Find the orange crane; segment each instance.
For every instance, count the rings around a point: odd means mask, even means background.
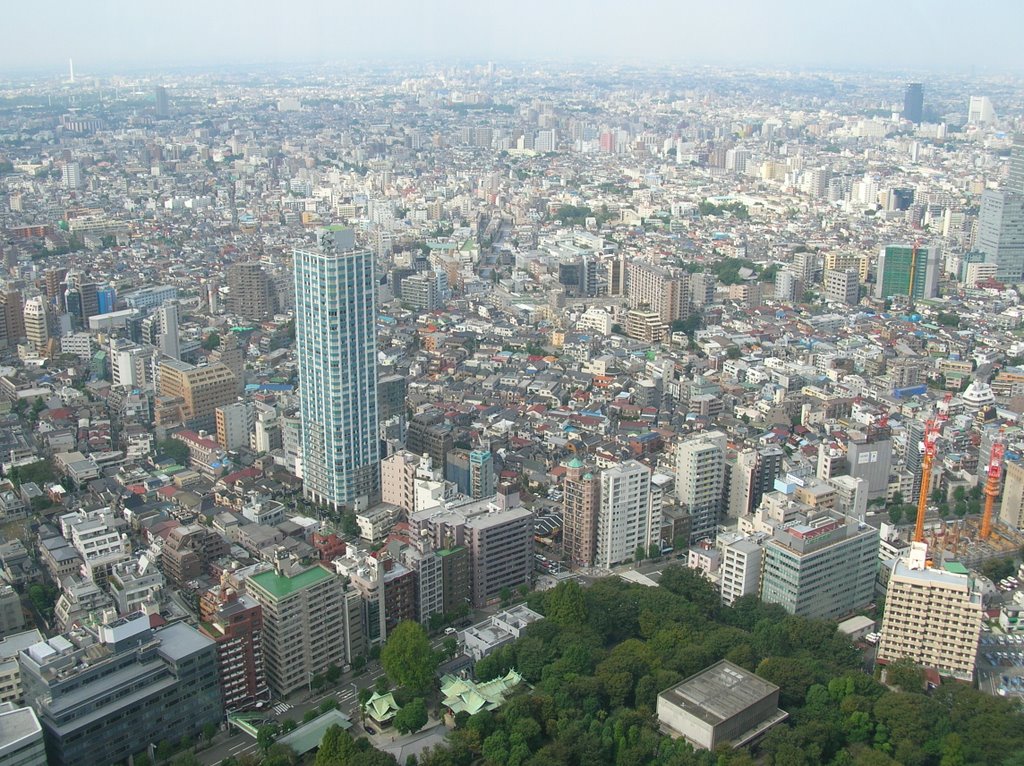
[[[937,415],[926,422],[924,441],[924,453],[922,461],[922,472],[915,527],[914,542],[924,542],[924,520],[927,509],[928,497],[932,471],[932,465],[937,452],[937,440],[943,425],[949,417],[949,411],[953,393],[947,392],[943,399],[943,407],[937,410]]]
[[[914,537],[914,542],[924,542],[924,520],[927,509],[928,495],[933,463],[937,452],[937,442],[941,424],[936,418],[930,418],[926,423],[923,442],[924,448],[924,453],[922,461],[920,490],[919,494]]]
[[[986,484],[984,489],[985,503],[980,533],[981,540],[988,540],[991,534],[993,505],[995,498],[999,494],[1002,462],[1005,451],[1005,444],[996,440],[992,445],[988,467]]]

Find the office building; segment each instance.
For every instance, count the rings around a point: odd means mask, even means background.
[[[215,642],[217,650],[217,662],[225,712],[250,709],[259,702],[269,700],[270,692],[265,677],[263,651],[263,622],[261,606],[248,596],[237,594],[232,588],[221,585],[204,594],[200,602],[200,631]]]
[[[937,296],[942,260],[941,249],[937,246],[888,245],[880,251],[877,262],[877,273],[875,299],[886,299],[898,296],[904,296],[914,300],[933,298]]]
[[[918,124],[922,123],[923,112],[924,94],[923,85],[920,83],[909,83],[906,87],[904,95],[904,104],[902,114],[903,118],[913,123]]]
[[[826,301],[853,306],[859,302],[859,295],[860,285],[858,271],[851,269],[843,271],[829,270],[824,271],[824,291]]]
[[[325,672],[332,665],[341,668],[350,664],[354,657],[363,654],[361,611],[358,596],[347,588],[337,574],[322,566],[287,571],[279,560],[277,569],[252,576],[245,581],[246,593],[263,608],[263,650],[267,683],[275,694],[282,696],[308,685],[313,675]]]
[[[0,706],[0,766],[48,766],[42,728],[34,711],[30,708],[18,708],[11,702],[2,702]]]
[[[660,508],[653,508],[651,501],[651,469],[636,460],[629,460],[601,471],[599,478],[600,486],[598,500],[595,565],[606,568],[634,558],[639,547],[646,553],[652,543],[660,543]]]
[[[739,747],[752,741],[789,716],[778,707],[780,692],[779,687],[727,660],[722,660],[658,694],[656,709],[661,728],[673,738],[683,737],[697,749],[715,750],[723,745]]]
[[[442,613],[452,615],[467,609],[471,598],[471,585],[469,549],[463,546],[455,546],[436,551],[441,563],[442,597]]]
[[[892,463],[892,450],[891,431],[887,428],[871,427],[863,431],[850,430],[848,434],[846,464],[849,475],[867,482],[866,490],[868,501],[886,498]]]
[[[378,435],[376,355],[376,286],[372,252],[356,249],[353,231],[334,227],[320,232],[318,248],[294,250],[296,353],[299,369],[303,449],[303,496],[333,506],[352,505],[366,508],[379,492],[379,442]]]
[[[82,627],[31,646],[19,655],[26,704],[32,707],[42,724],[49,764],[59,766],[119,763],[161,741],[179,742],[183,737],[197,738],[205,724],[219,725],[223,716],[214,642],[182,622],[153,631],[148,614],[135,613],[92,629]]]
[[[884,664],[903,658],[909,658],[922,667],[937,670],[940,674],[968,682],[972,680],[983,618],[982,594],[966,569],[962,565],[950,563],[947,568],[929,568],[926,563],[927,547],[924,543],[912,543],[908,560],[896,559],[888,583],[877,660]]]
[[[983,192],[977,226],[975,249],[985,254],[985,262],[996,264],[996,279],[1009,284],[1017,284],[1024,281],[1024,191],[987,189]]]
[[[274,284],[261,263],[249,261],[232,264],[227,271],[227,283],[229,290],[227,298],[227,311],[250,321],[260,322],[272,317],[276,309]]]
[[[725,494],[725,465],[727,436],[718,430],[705,433],[697,433],[686,437],[677,444],[675,484],[677,500],[691,516],[691,539],[695,541],[703,539],[714,539],[721,515]]]
[[[596,540],[600,495],[600,480],[577,458],[573,458],[567,465],[562,487],[563,495],[563,523],[562,536],[563,554],[572,568],[593,566],[596,549]]]
[[[779,604],[792,614],[817,619],[833,619],[847,615],[868,605],[873,597],[878,562],[879,530],[833,512],[826,512],[816,517],[797,516],[794,521],[776,526],[771,539],[764,543],[761,594],[762,601]]]
[[[158,367],[159,395],[176,402],[171,420],[176,420],[191,429],[213,431],[216,425],[215,414],[217,408],[235,402],[238,380],[228,367],[220,363],[199,367],[175,359],[163,358]]]

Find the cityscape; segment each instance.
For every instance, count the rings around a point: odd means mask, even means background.
[[[815,766],[1024,765],[1024,75],[994,65],[881,68],[700,63],[476,56],[472,53],[365,61],[153,65],[54,55],[0,72],[0,766]]]

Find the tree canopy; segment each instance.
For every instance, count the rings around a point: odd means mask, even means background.
[[[438,658],[432,648],[425,629],[418,623],[411,621],[402,621],[390,634],[381,653],[381,663],[388,677],[395,683],[412,691],[425,692],[431,688],[438,663]]]

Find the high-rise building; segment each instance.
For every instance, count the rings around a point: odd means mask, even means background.
[[[173,359],[164,358],[159,365],[159,395],[174,400],[180,400],[176,415],[188,428],[212,431],[215,427],[215,414],[217,407],[233,403],[236,397],[237,382],[233,373],[223,363],[199,367]]]
[[[1008,180],[1007,183],[1007,189],[1016,194],[1024,194],[1024,133],[1018,133],[1014,136],[1011,148]]]
[[[50,336],[46,300],[41,296],[34,296],[26,301],[24,305],[23,315],[25,331],[25,336],[29,344],[40,354],[45,353]]]
[[[739,597],[760,594],[760,577],[762,558],[762,547],[757,540],[738,533],[732,533],[727,537],[719,540],[722,553],[720,572],[720,590],[722,603],[730,607]]]
[[[877,263],[877,275],[875,297],[880,300],[896,296],[905,296],[915,300],[933,298],[937,296],[942,260],[941,249],[937,246],[888,245],[880,251]]]
[[[495,494],[496,484],[496,479],[494,471],[493,455],[489,450],[477,449],[469,452],[469,495],[477,499],[490,497]]]
[[[156,86],[155,91],[155,116],[162,118],[166,118],[170,116],[169,104],[169,100],[167,88],[163,86]]]
[[[964,681],[972,681],[981,630],[983,613],[982,594],[966,569],[959,565],[946,569],[928,568],[926,564],[927,545],[913,542],[908,560],[897,559],[889,577],[877,659],[881,664],[908,657],[917,664]]]
[[[355,248],[354,233],[349,229],[333,228],[320,231],[319,248],[294,250],[296,349],[299,371],[303,446],[304,496],[336,507],[347,504],[365,507],[379,491],[379,455],[376,359],[376,284],[372,252]]]
[[[235,450],[249,446],[250,434],[254,429],[255,424],[254,411],[250,404],[243,402],[236,402],[215,408],[215,417],[217,440],[225,450]]]
[[[851,269],[856,271],[860,282],[867,282],[869,274],[869,260],[867,256],[863,254],[834,252],[828,253],[824,256],[824,270],[843,271]]]
[[[691,539],[695,541],[706,538],[714,539],[720,518],[725,497],[725,464],[727,437],[722,431],[692,434],[680,441],[676,448],[676,479],[675,484],[677,501],[689,512],[691,519]]]
[[[187,737],[196,738],[206,724],[219,725],[223,716],[214,642],[181,621],[153,631],[148,614],[137,612],[94,628],[81,627],[29,647],[19,655],[26,704],[35,711],[43,728],[49,765],[58,766],[119,763],[163,740],[175,742]]]
[[[5,290],[0,292],[0,334],[0,346],[13,346],[25,338],[24,305],[22,294],[19,290]]]
[[[660,542],[661,508],[652,508],[651,495],[651,469],[636,460],[629,460],[601,471],[597,521],[595,565],[606,568],[633,558],[640,546],[646,552],[652,543]]]
[[[1024,529],[1024,464],[1019,461],[1005,461],[1005,478],[999,516],[1000,520],[1005,524],[1016,529]]]
[[[69,161],[64,163],[62,170],[62,181],[65,188],[72,191],[80,189],[84,186],[81,165],[78,161]]]
[[[968,125],[986,125],[995,121],[995,112],[991,100],[986,96],[972,96],[969,98],[968,119]]]
[[[172,300],[164,302],[156,311],[159,329],[158,345],[164,356],[174,359],[180,359],[181,354],[178,325],[178,303]]]
[[[258,702],[269,699],[270,692],[265,679],[262,638],[263,622],[261,606],[248,596],[238,594],[227,586],[218,586],[203,595],[200,604],[201,619],[198,630],[216,643],[219,675],[225,711],[229,712],[251,708]]]
[[[472,516],[465,523],[465,542],[470,552],[470,587],[472,604],[478,608],[497,598],[505,588],[512,589],[530,582],[534,566],[533,549],[533,514],[525,507],[509,507]]]
[[[672,270],[645,261],[633,260],[626,267],[629,308],[657,312],[663,324],[670,324],[689,315],[689,273]]]
[[[858,304],[860,284],[858,272],[853,269],[839,271],[827,269],[824,274],[823,284],[826,300],[851,306]]]
[[[849,475],[867,481],[867,496],[869,501],[886,497],[892,460],[892,448],[891,431],[886,428],[870,428],[864,431],[849,431],[846,460]]]
[[[921,124],[923,115],[924,92],[922,83],[909,83],[906,87],[904,95],[904,103],[902,117],[907,120],[916,124]]]
[[[313,675],[324,672],[332,665],[340,668],[351,663],[354,657],[362,654],[362,638],[361,609],[358,596],[344,585],[342,579],[333,571],[318,565],[304,570],[285,572],[279,561],[278,571],[267,571],[248,578],[245,582],[246,591],[263,609],[263,649],[267,682],[275,694],[282,696],[309,684]]]
[[[975,249],[985,254],[985,261],[996,265],[996,280],[1014,284],[1024,282],[1024,191],[987,189],[983,192],[978,221]]]
[[[444,413],[439,410],[430,410],[414,415],[409,424],[406,436],[406,450],[418,456],[429,455],[433,464],[438,466],[444,465],[448,453],[452,449],[454,440],[452,426],[444,418]]]
[[[793,521],[776,527],[772,537],[763,547],[761,597],[764,602],[781,604],[791,614],[818,619],[832,619],[849,614],[869,604],[873,597],[878,562],[879,530],[830,511],[815,518],[799,516]]]
[[[227,282],[229,289],[227,300],[227,311],[253,321],[263,321],[272,316],[275,310],[275,294],[273,281],[259,262],[246,261],[233,264],[227,271]]]
[[[593,566],[596,548],[596,534],[600,497],[600,482],[594,474],[586,469],[582,461],[574,457],[567,465],[563,485],[563,525],[562,534],[563,554],[573,568]]]

